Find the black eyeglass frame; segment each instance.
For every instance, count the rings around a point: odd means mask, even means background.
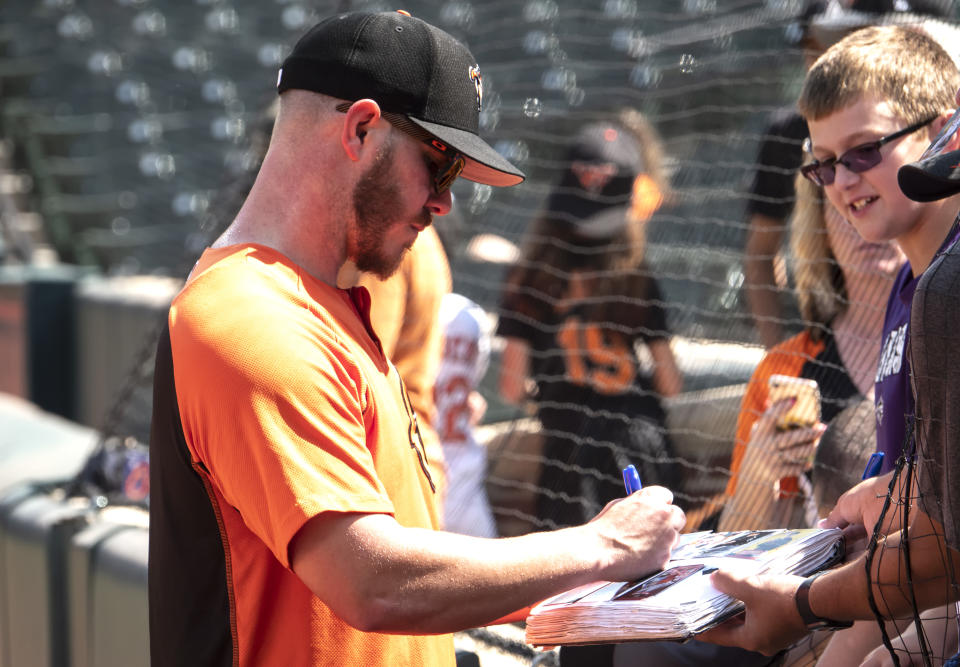
[[[879,149],[884,145],[918,130],[933,122],[940,114],[916,123],[874,141],[854,146],[837,157],[824,160],[816,160],[800,167],[800,174],[821,188],[833,183],[836,175],[836,164],[843,164],[846,168],[854,173],[862,173],[876,166],[882,162],[883,157]],[[852,162],[849,156],[854,152],[871,151],[876,153],[877,157],[876,161],[862,168],[857,164]],[[824,178],[819,171],[824,168],[829,168],[830,178]],[[804,143],[809,143],[809,137]]]
[[[441,195],[449,189],[465,168],[466,162],[465,158],[451,147],[411,121],[404,114],[382,111],[381,116],[398,130],[444,155],[446,162],[433,168],[433,186],[435,194]],[[347,102],[336,105],[336,110],[345,113],[353,103]]]

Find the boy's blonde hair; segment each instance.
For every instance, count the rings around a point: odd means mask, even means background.
[[[808,120],[818,120],[867,98],[888,102],[899,118],[907,124],[919,122],[952,109],[954,105],[954,96],[960,84],[960,75],[954,62],[942,46],[918,27],[900,26],[875,26],[856,31],[835,44],[817,59],[807,74],[798,103],[799,112]]]

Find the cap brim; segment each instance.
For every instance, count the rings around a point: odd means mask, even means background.
[[[517,185],[525,179],[525,175],[509,162],[477,135],[470,132],[422,120],[408,115],[409,120],[453,148],[465,158],[466,163],[461,177],[475,182],[498,187]]]
[[[946,198],[960,193],[960,150],[955,150],[932,156],[923,160],[905,165],[898,170],[898,182],[901,189],[909,199],[920,202],[930,202]]]

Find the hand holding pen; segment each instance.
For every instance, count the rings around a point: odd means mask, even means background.
[[[610,502],[590,522],[573,530],[582,529],[600,539],[600,543],[606,551],[599,577],[608,581],[622,581],[633,580],[663,568],[667,562],[685,524],[685,516],[682,510],[673,503],[673,494],[668,488],[657,486],[643,487],[635,466],[628,466],[623,472],[624,484],[627,497]]]
[[[628,496],[637,491],[642,490],[642,484],[637,470],[632,464],[623,469],[623,477],[626,493]]]

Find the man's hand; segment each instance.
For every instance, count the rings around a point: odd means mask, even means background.
[[[669,559],[671,550],[678,540],[685,523],[685,515],[681,509],[672,504],[673,495],[667,488],[652,485],[624,498],[610,502],[597,516],[578,530],[590,531],[600,542],[600,549],[607,555],[606,562],[601,565],[600,578],[612,581],[624,581],[631,580],[663,568]]]
[[[608,504],[589,524],[501,539],[486,539],[400,525],[392,515],[327,512],[317,515],[302,527],[289,546],[291,567],[309,589],[349,625],[368,632],[417,633],[444,633],[480,626],[563,591],[598,580],[629,580],[663,568],[685,522],[684,512],[672,504],[672,493],[665,488],[652,486]]]
[[[790,575],[744,575],[720,571],[712,575],[711,582],[716,589],[743,601],[746,607],[744,614],[699,635],[698,640],[726,646],[736,646],[770,655],[794,643],[808,633],[796,608],[794,597],[797,589],[804,578]]]

